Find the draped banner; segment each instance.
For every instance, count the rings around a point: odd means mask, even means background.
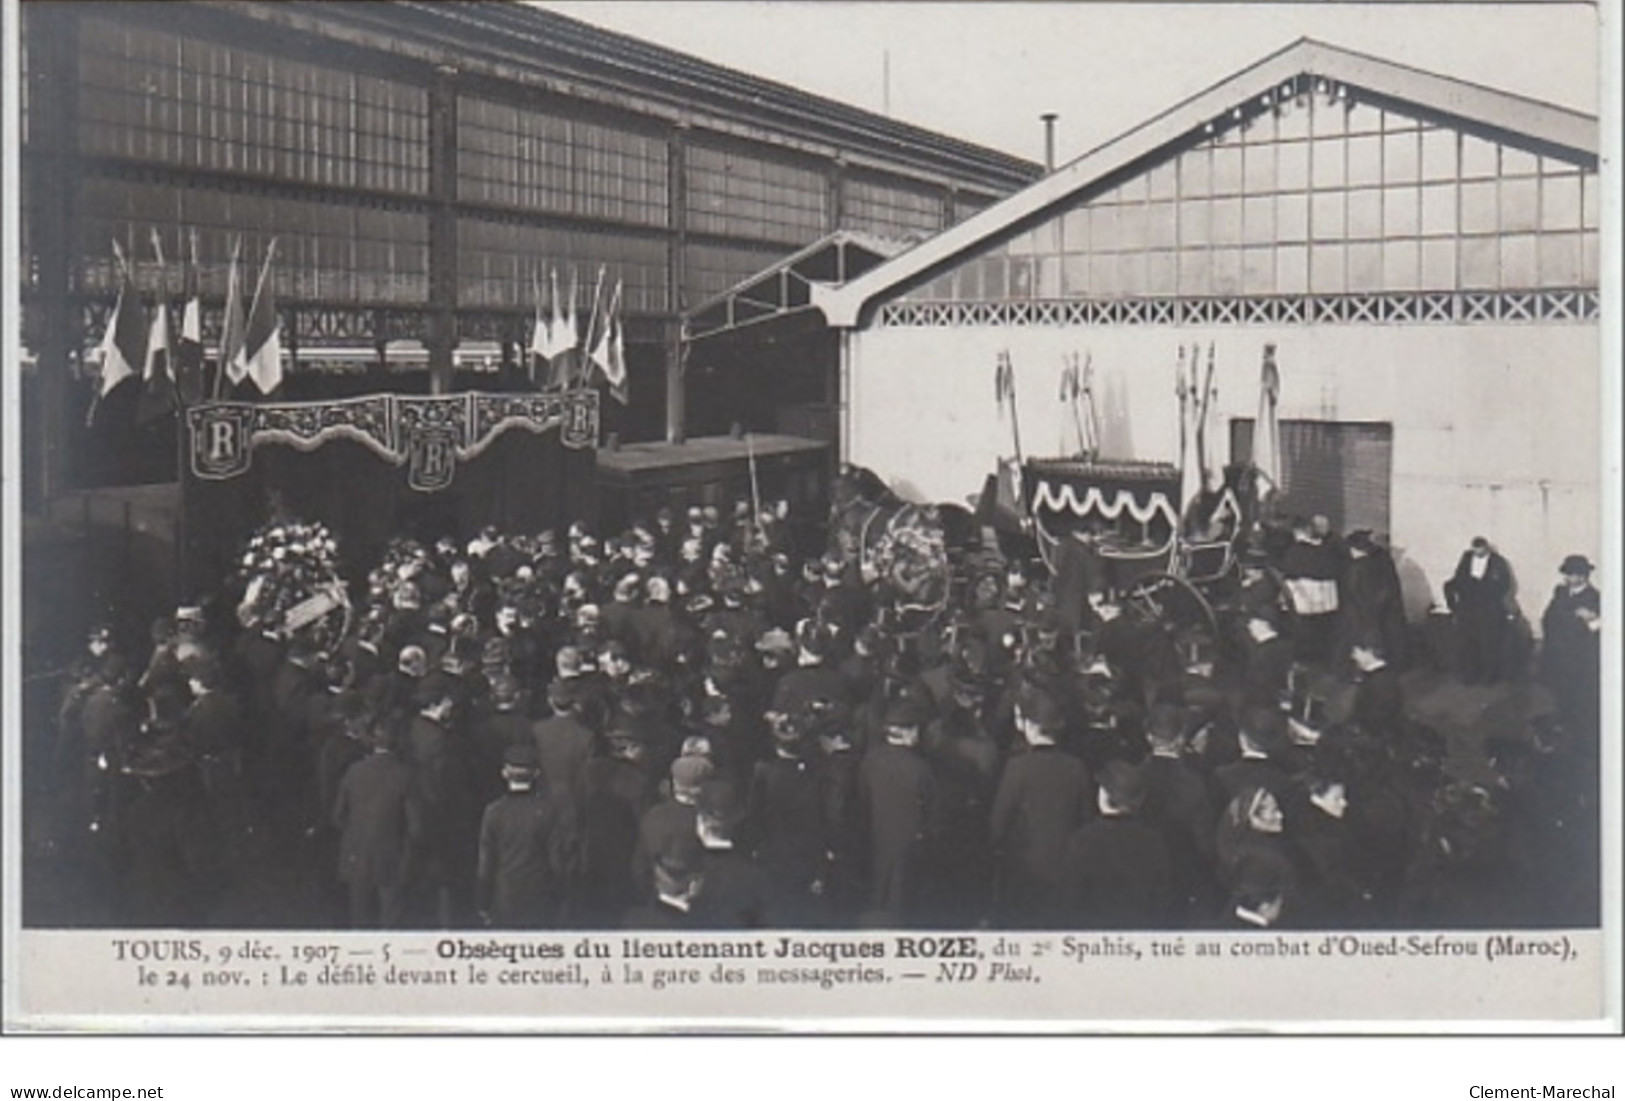
[[[187,409],[190,472],[198,479],[213,482],[237,477],[248,472],[254,450],[263,444],[283,444],[308,453],[334,440],[353,440],[393,465],[407,467],[407,484],[416,491],[435,492],[451,486],[458,462],[480,455],[502,434],[515,428],[539,435],[558,429],[563,445],[574,450],[596,447],[599,433],[599,395],[593,388],[553,393],[491,394],[473,392],[441,396],[383,394],[323,402],[281,403],[208,403]]]

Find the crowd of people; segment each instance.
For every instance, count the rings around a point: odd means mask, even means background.
[[[1406,709],[1404,669],[1427,662],[1404,615],[1393,563],[1378,537],[1305,520],[1251,540],[1234,581],[1215,590],[1217,637],[1148,616],[1111,588],[1095,588],[1083,609],[1061,609],[1044,569],[991,551],[956,553],[948,608],[926,624],[897,617],[885,583],[856,560],[794,538],[783,510],[667,509],[603,540],[584,525],[523,536],[486,529],[468,542],[395,540],[343,602],[311,605],[307,573],[343,556],[329,537],[274,520],[244,559],[245,574],[217,600],[158,621],[145,654],[96,629],[58,717],[61,773],[82,791],[81,821],[116,857],[120,924],[196,924],[199,884],[274,857],[309,874],[323,902],[310,923],[359,927],[740,929],[861,927],[1194,929],[1504,926],[1582,922],[1595,910],[1595,880],[1575,871],[1595,855],[1599,602],[1584,558],[1567,559],[1545,620],[1537,670],[1554,705],[1516,736],[1490,740],[1476,777],[1446,766],[1451,747]],[[1469,648],[1481,642],[1479,588],[1498,575],[1465,559],[1449,589]]]

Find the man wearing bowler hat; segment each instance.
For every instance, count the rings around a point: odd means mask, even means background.
[[[1541,678],[1553,695],[1561,718],[1584,740],[1595,731],[1600,703],[1600,593],[1591,583],[1592,563],[1582,555],[1570,554],[1560,563],[1561,582],[1555,587],[1542,617]]]

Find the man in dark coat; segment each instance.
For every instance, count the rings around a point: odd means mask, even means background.
[[[607,733],[608,754],[586,761],[579,784],[578,824],[582,843],[582,866],[580,882],[572,892],[570,924],[588,927],[613,925],[636,901],[630,869],[642,818],[659,799],[659,774],[651,768],[647,746],[630,729],[614,728]]]
[[[555,926],[563,894],[562,880],[569,860],[569,832],[561,808],[544,794],[539,783],[539,758],[534,744],[528,741],[513,741],[504,752],[501,774],[508,791],[485,808],[480,827],[476,881],[476,905],[486,924],[496,928],[535,929]]]
[[[1007,927],[1059,928],[1063,913],[1066,845],[1070,836],[1091,815],[1093,791],[1085,763],[1059,749],[1057,743],[1065,732],[1065,717],[1056,701],[1047,693],[1029,688],[1022,693],[1016,707],[1016,722],[1028,749],[1012,756],[1006,764],[992,805],[991,834],[997,860],[999,924]]]
[[[244,757],[246,720],[241,706],[232,694],[224,690],[221,669],[213,659],[205,656],[188,661],[186,671],[194,701],[182,722],[182,737],[198,767],[209,810],[229,846],[240,844],[251,827],[245,806]]]
[[[1355,668],[1356,683],[1353,704],[1353,718],[1366,733],[1381,738],[1390,738],[1396,735],[1403,720],[1404,703],[1400,678],[1377,643],[1355,644],[1350,654]]]
[[[394,928],[400,924],[412,853],[424,826],[412,768],[391,749],[386,731],[379,725],[371,731],[372,753],[349,767],[342,777],[332,819],[339,834],[339,879],[348,886],[351,924],[354,928]]]
[[[1292,646],[1280,634],[1274,616],[1257,611],[1249,615],[1246,624],[1247,645],[1243,653],[1242,694],[1245,704],[1264,707],[1276,707],[1287,692],[1293,660]]]
[[[928,862],[928,848],[937,833],[939,802],[936,779],[929,763],[918,750],[921,728],[929,715],[920,700],[906,695],[892,702],[886,713],[883,738],[871,744],[859,768],[858,783],[860,808],[868,827],[871,893],[865,923],[883,927],[904,925],[916,919],[917,875],[922,863]]]
[[[1346,545],[1349,558],[1342,583],[1342,632],[1345,651],[1356,642],[1366,640],[1378,643],[1390,664],[1397,670],[1405,668],[1408,648],[1408,629],[1399,577],[1391,554],[1366,529],[1350,533]]]
[[[1176,909],[1172,916],[1176,924],[1187,924],[1214,910],[1219,895],[1215,875],[1215,835],[1218,813],[1203,778],[1184,759],[1185,740],[1184,715],[1179,707],[1164,704],[1152,709],[1146,733],[1151,752],[1140,768],[1147,795],[1139,816],[1161,831],[1168,856]]]
[[[696,798],[695,831],[701,845],[701,882],[697,920],[700,927],[714,929],[743,929],[764,928],[775,923],[770,908],[771,891],[766,872],[735,841],[735,826],[740,817],[740,808],[732,783],[714,778],[702,782]]]
[[[584,768],[593,751],[595,736],[583,717],[584,698],[575,680],[555,679],[548,687],[546,696],[553,715],[532,723],[531,733],[538,751],[542,778],[553,800],[575,804],[579,799],[578,785]]]
[[[1512,621],[1513,580],[1510,565],[1482,536],[1477,536],[1460,558],[1454,574],[1444,585],[1444,595],[1455,620],[1458,639],[1461,680],[1468,684],[1494,684],[1502,677],[1502,658]]]
[[[1600,705],[1600,593],[1591,583],[1592,564],[1582,555],[1567,555],[1560,568],[1562,582],[1556,587],[1542,617],[1541,678],[1552,694],[1560,716],[1582,742],[1594,742]]]
[[[826,872],[835,842],[828,836],[822,787],[812,739],[816,734],[813,716],[787,716],[773,726],[774,753],[753,766],[740,833],[756,861],[767,874],[775,911],[792,927],[821,927],[828,919]]]
[[[1251,706],[1244,712],[1237,734],[1237,740],[1241,753],[1240,758],[1214,770],[1219,804],[1226,805],[1239,794],[1258,788],[1267,789],[1283,807],[1287,800],[1290,774],[1282,763],[1291,747],[1285,718],[1279,711],[1263,706]]]
[[[640,898],[648,898],[654,891],[653,868],[655,858],[669,846],[673,838],[693,835],[696,829],[697,801],[701,785],[712,778],[714,770],[708,759],[697,756],[679,756],[670,767],[671,788],[669,798],[657,803],[645,812],[639,824],[637,840],[631,858],[629,871],[635,891]]]
[[[1111,761],[1102,770],[1097,804],[1100,815],[1074,830],[1065,846],[1064,881],[1071,923],[1091,929],[1133,929],[1166,928],[1174,912],[1172,872],[1165,841],[1156,826],[1139,817],[1147,792],[1138,768],[1123,761]]]

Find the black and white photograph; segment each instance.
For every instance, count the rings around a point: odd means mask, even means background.
[[[1235,1021],[1619,1029],[1618,362],[1617,6],[1582,3],[839,3],[331,0],[32,1],[7,4],[5,794],[8,1027],[58,1029],[166,1018],[221,1028],[480,1022],[546,1032],[555,1023],[889,1020],[892,1027],[1213,1028]]]

